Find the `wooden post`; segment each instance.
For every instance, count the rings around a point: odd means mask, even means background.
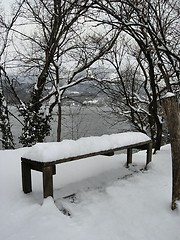
[[[50,196],[54,197],[53,196],[53,180],[54,166],[45,166],[43,169],[43,194],[44,198],[46,198]]]
[[[21,162],[22,174],[22,188],[24,193],[28,193],[32,192],[31,174],[31,168],[29,164],[22,160]]]
[[[130,164],[132,163],[132,148],[128,148],[127,151],[127,168],[129,165]]]
[[[172,157],[172,198],[171,209],[173,210],[177,208],[176,201],[180,199],[180,109],[178,101],[175,95],[171,93],[170,92],[163,100],[163,106],[165,113],[167,121],[168,128],[170,136],[171,149]]]
[[[145,169],[147,169],[147,165],[151,162],[152,158],[152,151],[153,143],[152,142],[148,144],[147,145],[147,150],[146,163]]]

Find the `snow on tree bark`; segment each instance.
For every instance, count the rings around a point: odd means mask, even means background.
[[[21,136],[19,137],[19,141],[24,147],[27,146],[31,146],[36,143],[39,142],[43,142],[45,137],[49,135],[50,134],[51,126],[50,128],[51,114],[47,115],[43,109],[41,107],[39,111],[31,111],[28,106],[26,107],[19,108],[21,116],[24,118],[24,125],[23,127]]]
[[[7,103],[4,97],[2,89],[0,89],[0,130],[2,134],[2,140],[1,138],[2,144],[2,148],[5,149],[14,149],[15,147],[14,141],[13,140],[13,136],[11,130],[11,126],[9,118],[8,109]]]

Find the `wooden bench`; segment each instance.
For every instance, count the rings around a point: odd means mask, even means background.
[[[51,195],[53,198],[53,177],[56,173],[56,164],[79,160],[98,155],[107,155],[109,156],[114,154],[114,152],[122,150],[127,148],[127,166],[132,163],[132,150],[135,148],[147,149],[145,168],[146,169],[149,162],[151,162],[152,154],[152,143],[151,139],[144,134],[140,133],[134,133],[130,132],[128,133],[123,133],[108,135],[97,137],[92,137],[82,138],[75,141],[71,140],[65,140],[59,143],[39,143],[30,148],[25,155],[21,158],[22,176],[22,187],[24,193],[28,193],[32,192],[31,170],[42,172],[43,178],[43,193],[44,199]]]

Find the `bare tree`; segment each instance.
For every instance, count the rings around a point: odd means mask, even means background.
[[[157,130],[157,126],[149,110],[152,100],[152,96],[150,92],[150,87],[148,83],[148,77],[146,73],[146,65],[142,63],[138,53],[137,49],[131,47],[132,43],[134,46],[135,44],[134,40],[121,35],[117,42],[111,50],[107,55],[103,57],[103,61],[110,66],[112,72],[114,70],[115,74],[113,74],[105,78],[98,82],[108,97],[110,106],[112,110],[113,115],[115,115],[117,119],[122,116],[128,119],[133,125],[137,130],[150,135],[154,143],[155,148],[157,144],[156,133],[161,130],[160,137],[162,136],[162,124]]]
[[[43,141],[44,137],[50,133],[50,129],[51,113],[55,105],[58,105],[59,112],[58,129],[58,141],[60,140],[61,114],[61,108],[64,92],[69,88],[83,81],[92,79],[88,69],[106,53],[113,45],[116,40],[119,33],[113,30],[103,36],[103,39],[99,39],[98,42],[94,42],[93,36],[91,36],[92,32],[85,34],[83,25],[86,24],[88,16],[87,12],[92,5],[92,1],[82,1],[78,0],[70,1],[45,1],[39,0],[29,1],[25,0],[22,16],[22,25],[28,25],[35,28],[29,33],[18,28],[14,28],[14,36],[23,41],[20,48],[18,44],[15,45],[16,51],[20,60],[20,69],[33,78],[35,82],[31,97],[31,101],[20,110],[24,120],[23,134],[20,139],[24,146],[28,140],[29,144]],[[42,105],[46,101],[50,101],[46,114]],[[101,48],[97,48],[97,44],[101,44]],[[28,115],[32,117],[30,119]]]
[[[157,126],[161,124],[159,120],[158,111],[158,103],[161,103],[161,96],[168,91],[176,93],[174,94],[179,94],[179,64],[180,60],[179,55],[179,32],[179,2],[170,0],[166,1],[159,0],[153,1],[145,0],[141,1],[137,0],[117,1],[104,0],[102,1],[96,1],[98,8],[102,11],[106,12],[108,17],[102,22],[108,24],[114,28],[122,30],[134,39],[140,49],[141,57],[138,62],[143,66],[142,63],[147,67],[142,67],[142,72],[146,69],[145,73],[147,74],[152,96],[152,100],[149,106],[149,110]],[[169,129],[171,139],[174,139],[174,132]],[[173,174],[179,174],[177,169],[173,169]],[[173,168],[177,168],[177,165],[173,163]],[[178,159],[179,154],[177,149],[176,155]],[[173,184],[180,185],[179,181]],[[159,136],[157,132],[157,140]],[[171,142],[172,148],[174,144]],[[177,110],[172,109],[172,112]]]
[[[15,46],[17,55],[16,60],[20,59],[20,63],[26,73],[34,78],[35,84],[31,96],[31,100],[26,106],[24,105],[19,109],[24,119],[23,135],[20,138],[20,142],[24,145],[35,143],[36,141],[41,142],[43,141],[44,137],[50,133],[50,127],[51,113],[50,113],[55,105],[53,102],[48,110],[50,110],[46,115],[42,107],[42,103],[53,95],[55,95],[55,101],[60,101],[63,90],[59,92],[59,63],[62,59],[62,56],[67,55],[66,52],[73,47],[74,42],[73,38],[74,36],[75,26],[78,20],[89,7],[89,1],[83,1],[76,0],[71,2],[67,1],[46,1],[37,0],[33,1],[25,1],[21,13],[21,28],[14,28],[14,37],[22,43],[21,48],[19,45],[19,41]],[[50,82],[53,87],[53,94],[47,94],[50,96],[43,96],[46,85]],[[32,27],[33,26],[35,30],[32,34],[26,31],[22,27],[23,25]],[[25,43],[23,49],[23,41]],[[27,50],[27,46],[31,47]],[[52,77],[54,81],[52,85]]]
[[[78,104],[68,106],[66,107],[67,113],[65,117],[64,116],[63,127],[66,129],[68,137],[69,137],[74,140],[84,136],[88,134],[87,133],[89,128],[86,123],[84,117],[85,119],[84,111],[86,107],[81,104],[80,104],[76,103]]]

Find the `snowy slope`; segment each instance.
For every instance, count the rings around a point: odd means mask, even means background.
[[[54,177],[55,193],[55,203],[50,197],[43,202],[42,195],[41,173],[33,172],[33,193],[25,195],[21,190],[20,158],[28,149],[21,149],[9,151],[0,151],[0,236],[0,240],[28,240],[32,239],[39,240],[67,240],[71,239],[80,240],[180,240],[180,214],[179,210],[174,212],[170,211],[171,189],[171,171],[170,150],[169,146],[164,146],[160,152],[153,156],[153,162],[147,172],[139,171],[145,164],[145,152],[142,151],[133,155],[133,162],[136,166],[132,166],[128,170],[124,166],[126,159],[126,154],[121,154],[110,157],[100,156],[69,163],[58,165],[56,177]],[[61,210],[63,206],[72,216],[64,215]],[[77,193],[68,199],[63,197],[74,193]]]

